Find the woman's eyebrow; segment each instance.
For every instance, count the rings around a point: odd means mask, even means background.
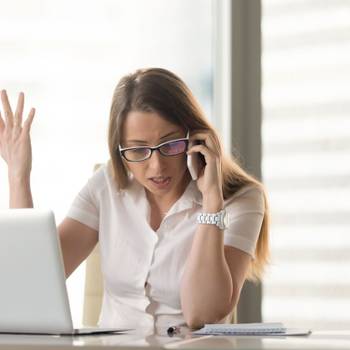
[[[127,143],[134,143],[147,144],[148,142],[149,141],[141,140],[127,140]],[[173,131],[169,133],[168,133],[160,138],[159,140],[162,140],[168,137],[177,133],[179,133],[178,129],[177,131]]]
[[[180,132],[179,130],[175,131],[174,131],[167,134],[161,137],[160,140],[161,140],[170,136],[176,134]]]

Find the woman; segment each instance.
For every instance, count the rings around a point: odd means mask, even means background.
[[[206,323],[217,323],[229,315],[237,304],[242,286],[246,278],[254,280],[260,278],[268,253],[268,211],[266,198],[261,184],[242,170],[236,162],[224,154],[217,134],[208,122],[187,86],[175,74],[163,69],[143,69],[122,78],[115,90],[111,107],[108,139],[111,160],[95,173],[75,199],[66,217],[58,227],[67,278],[89,254],[99,240],[104,281],[104,296],[99,326],[110,327],[139,327],[153,324],[163,326],[185,324],[195,329]],[[1,94],[5,118],[0,118],[0,143],[1,155],[8,164],[11,208],[33,207],[30,185],[31,158],[30,129],[35,111],[31,110],[27,119],[22,123],[24,96],[20,94],[16,111],[12,113],[5,91]],[[187,165],[187,158],[198,155],[203,159],[197,180],[192,180]]]

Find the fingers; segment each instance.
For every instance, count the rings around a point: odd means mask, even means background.
[[[5,128],[5,123],[3,119],[2,120],[1,111],[0,114],[0,133],[2,133],[2,132]]]
[[[207,147],[213,152],[218,155],[221,153],[219,148],[216,143],[216,142],[213,137],[210,133],[204,133],[199,132],[194,134],[190,137],[190,142],[193,141],[198,140],[203,142],[206,147]]]
[[[11,127],[13,126],[13,114],[11,108],[6,91],[2,89],[1,94],[1,99],[4,111],[6,123],[8,125]]]
[[[18,98],[16,110],[14,116],[9,102],[6,90],[1,90],[1,99],[4,111],[5,116],[5,120],[0,116],[0,131],[2,131],[6,126],[13,130],[15,134],[19,134],[21,130],[23,118],[24,102],[24,93],[20,91]],[[31,131],[30,130],[35,113],[35,109],[32,108],[29,113],[27,118],[23,125],[23,126],[27,131]]]
[[[23,125],[23,129],[27,131],[28,132],[29,132],[35,115],[36,110],[34,109],[36,108],[31,108],[31,109],[28,116]]]
[[[19,95],[16,109],[15,114],[13,120],[13,126],[16,127],[21,127],[22,123],[22,118],[24,106],[24,96],[23,92],[20,92]]]
[[[198,152],[202,154],[205,158],[206,160],[210,157],[215,156],[215,155],[209,148],[202,144],[198,144],[200,145],[195,145],[191,147],[187,154],[190,154]]]

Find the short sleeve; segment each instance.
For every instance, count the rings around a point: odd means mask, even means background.
[[[97,231],[99,230],[99,208],[98,201],[96,193],[96,181],[99,177],[99,174],[95,174],[80,191],[74,200],[67,214],[67,216],[80,222],[88,226]]]
[[[224,244],[230,246],[237,248],[249,254],[254,258],[256,245],[260,232],[265,210],[264,198],[262,190],[255,186],[247,186],[242,189],[226,202],[226,211],[229,216],[228,228],[224,231]]]

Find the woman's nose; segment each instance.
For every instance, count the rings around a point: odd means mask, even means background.
[[[149,167],[154,169],[161,170],[164,168],[164,160],[165,162],[164,156],[161,155],[159,151],[160,150],[154,150],[152,153],[150,158],[148,159],[149,163]]]

